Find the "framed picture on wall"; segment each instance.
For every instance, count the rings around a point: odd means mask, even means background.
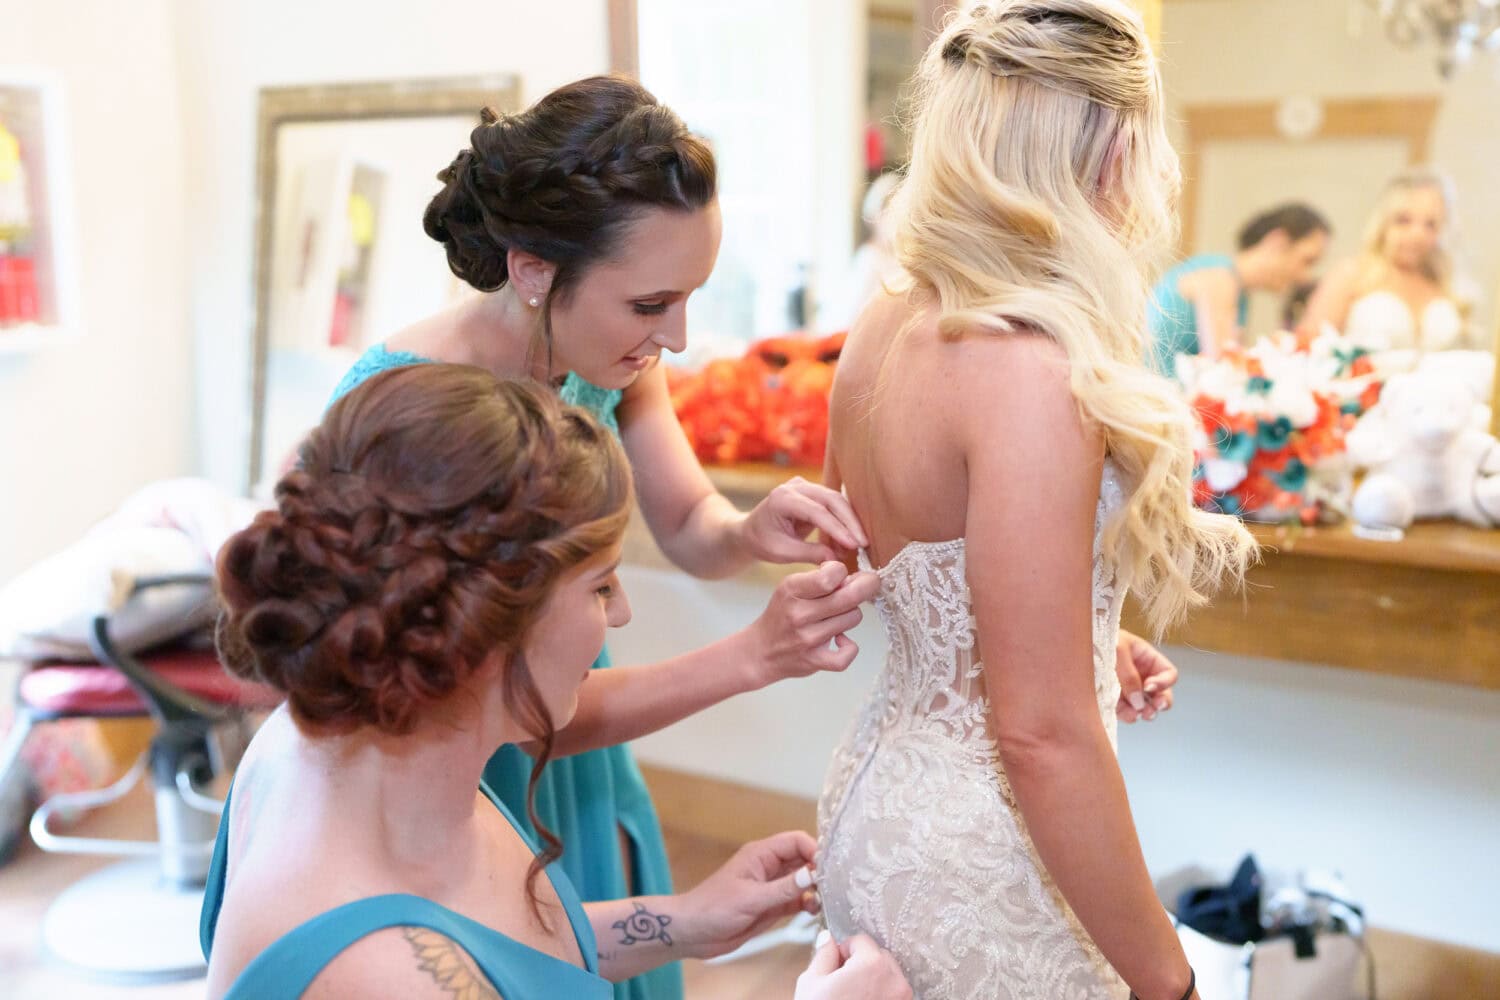
[[[482,107],[510,113],[520,109],[520,82],[510,74],[486,76],[267,87],[259,94],[256,202],[251,442],[248,486],[253,490],[272,484],[301,439],[316,424],[340,378],[364,349],[474,291],[453,277],[440,244],[428,237],[420,224],[426,205],[441,186],[435,174],[468,144]]]
[[[22,352],[55,340],[75,329],[76,296],[73,277],[68,169],[63,140],[63,117],[60,85],[46,78],[0,73],[0,353]]]
[[[298,164],[289,177],[287,205],[283,206],[285,247],[276,260],[271,299],[275,312],[272,326],[275,348],[307,352],[340,349],[355,354],[367,345],[366,326],[372,267],[381,231],[386,171],[373,163],[358,161],[345,154],[333,154]],[[339,361],[344,366],[352,361],[352,356]]]

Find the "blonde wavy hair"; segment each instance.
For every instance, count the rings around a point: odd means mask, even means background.
[[[919,66],[912,94],[913,138],[910,168],[896,199],[896,254],[916,287],[937,295],[941,332],[1040,330],[1064,347],[1071,364],[1071,388],[1086,419],[1103,429],[1107,450],[1130,486],[1128,503],[1104,530],[1105,557],[1131,586],[1153,627],[1162,631],[1224,582],[1239,582],[1256,547],[1239,520],[1198,510],[1192,503],[1191,413],[1176,390],[1143,366],[1147,297],[1175,242],[1179,164],[1165,134],[1159,74],[1138,14],[1118,0],[991,0],[952,15]]]
[[[1385,245],[1387,232],[1405,197],[1415,191],[1430,190],[1437,191],[1443,201],[1444,221],[1437,245],[1424,261],[1422,269],[1427,278],[1437,284],[1445,297],[1452,298],[1455,263],[1451,243],[1454,221],[1454,186],[1445,174],[1430,168],[1413,168],[1397,175],[1388,182],[1365,230],[1358,265],[1358,282],[1363,287],[1378,286],[1390,272]]]

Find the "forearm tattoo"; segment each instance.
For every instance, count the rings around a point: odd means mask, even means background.
[[[471,957],[453,941],[444,935],[423,928],[408,927],[403,930],[403,935],[410,944],[419,961],[420,970],[429,974],[438,986],[460,1000],[500,1000],[499,994],[475,966]]]
[[[626,946],[657,941],[669,947],[674,943],[666,927],[673,921],[669,915],[652,913],[639,902],[634,902],[634,913],[628,917],[614,923],[612,927],[620,932],[621,936],[618,943]]]

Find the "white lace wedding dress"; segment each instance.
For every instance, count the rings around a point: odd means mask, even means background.
[[[1377,352],[1400,350],[1446,351],[1461,347],[1464,330],[1462,315],[1454,302],[1446,298],[1436,298],[1428,302],[1419,316],[1415,316],[1405,301],[1391,291],[1377,290],[1361,297],[1351,305],[1345,324],[1345,334],[1358,345]]]
[[[832,760],[819,805],[818,881],[828,925],[838,939],[867,932],[893,953],[913,984],[916,1000],[1088,1000],[1125,998],[1129,991],[1093,945],[1042,866],[1028,835],[996,753],[965,570],[965,542],[910,543],[879,571],[882,586],[876,602],[891,646],[882,674]],[[1114,744],[1119,691],[1114,652],[1124,591],[1100,557],[1100,533],[1105,520],[1123,500],[1113,467],[1107,462],[1096,519],[1093,585],[1093,670],[1100,718]]]

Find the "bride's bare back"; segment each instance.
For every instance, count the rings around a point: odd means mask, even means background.
[[[909,542],[953,539],[963,534],[966,485],[960,451],[950,432],[919,415],[932,413],[931,399],[943,382],[944,350],[937,334],[935,312],[920,315],[901,297],[883,295],[864,311],[855,324],[842,353],[830,403],[830,444],[825,478],[831,487],[843,486],[870,538],[870,562],[881,566]]]
[[[1063,768],[1041,767],[1050,794],[1027,804],[1075,829],[1098,829],[1073,782],[1114,769],[1115,638],[1123,595],[1099,549],[1102,527],[1124,499],[1112,466],[1104,463],[1098,432],[1085,426],[1070,392],[1066,356],[1051,338],[1029,331],[941,336],[933,311],[892,296],[873,304],[856,324],[840,366],[833,397],[830,477],[843,483],[872,541],[870,559],[881,566],[880,610],[890,652],[869,697],[832,759],[819,805],[820,853],[817,867],[825,914],[836,936],[869,932],[898,958],[921,1000],[1043,1000],[1063,996],[1114,1000],[1127,992],[1057,891],[1059,881],[1101,892],[1100,880],[1066,862],[1057,874],[1041,867],[1022,812],[1022,792],[1037,785],[1027,766],[1014,787],[1008,761],[1051,758],[1062,733],[1079,734],[1091,753],[1060,752]],[[1102,839],[1090,833],[1083,847],[1096,853]]]
[[[831,400],[829,453],[825,479],[835,488],[843,486],[870,538],[870,562],[882,566],[911,541],[951,541],[965,536],[971,480],[966,451],[976,439],[991,438],[998,448],[1018,429],[987,426],[995,413],[987,398],[1014,391],[1018,380],[1028,395],[1043,392],[1065,407],[1072,405],[1067,383],[1067,358],[1061,348],[1042,334],[1021,332],[1005,336],[976,332],[955,339],[938,333],[937,309],[916,296],[888,293],[877,298],[859,317],[842,354]],[[1028,435],[1055,440],[1059,452],[1094,453],[1099,459],[1084,466],[1083,480],[1098,482],[1097,462],[1102,460],[1102,444],[1076,420],[1063,427],[1052,421],[1025,428]],[[1083,497],[1083,507],[1089,511],[1095,497]]]

